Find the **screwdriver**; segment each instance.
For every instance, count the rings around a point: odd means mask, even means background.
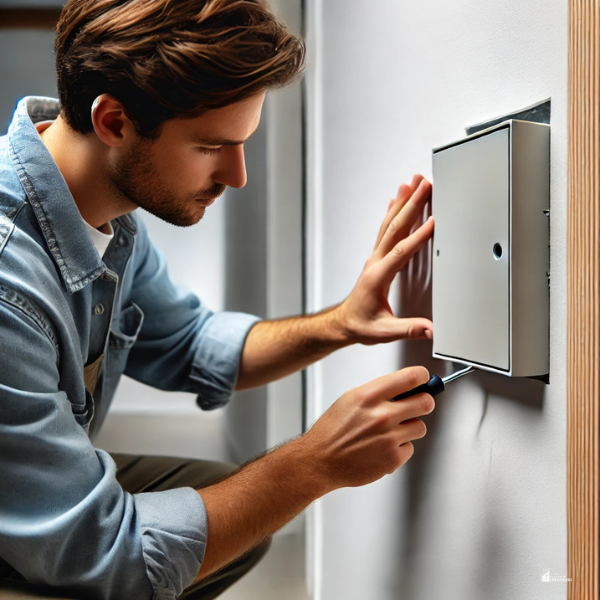
[[[432,375],[428,382],[417,387],[411,390],[394,397],[390,400],[397,401],[421,393],[426,393],[435,396],[445,390],[446,384],[474,371],[474,367],[470,366],[442,378],[436,375]]]

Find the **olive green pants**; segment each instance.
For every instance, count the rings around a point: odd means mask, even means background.
[[[182,487],[200,488],[226,476],[237,467],[224,463],[166,457],[139,456],[112,454],[117,466],[117,479],[125,491],[133,493],[160,491]],[[186,589],[179,598],[187,600],[210,600],[217,597],[256,565],[266,553],[270,545],[270,538],[243,556],[197,584]],[[0,600],[26,600],[44,598],[51,598],[67,600],[85,600],[62,594],[54,590],[41,588],[18,580],[0,579]]]

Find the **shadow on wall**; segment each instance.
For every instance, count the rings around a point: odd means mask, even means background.
[[[395,589],[403,590],[406,598],[420,598],[419,587],[422,583],[422,574],[413,568],[415,556],[423,551],[419,542],[429,516],[423,507],[432,488],[431,481],[439,471],[436,463],[440,458],[440,446],[437,440],[446,425],[445,418],[450,407],[443,405],[423,419],[427,426],[428,432],[425,438],[415,443],[415,454],[405,466],[400,495],[403,499],[401,520],[405,535],[399,536],[397,556],[402,556],[400,567],[396,573]],[[521,407],[542,414],[546,386],[542,381],[522,378],[512,378],[479,370],[469,376],[469,384],[480,390],[483,401],[475,438],[479,438],[486,418],[491,396],[494,401],[516,403]],[[398,314],[403,317],[420,316],[432,319],[432,313],[430,263],[431,243],[417,255],[400,275],[400,296]],[[504,550],[501,526],[494,517],[494,511],[485,509],[485,530],[480,533],[480,566],[485,573],[479,573],[478,577],[488,585],[494,573],[487,573]],[[444,376],[463,366],[432,358],[432,341],[401,342],[400,366],[423,365],[433,374]],[[482,474],[483,478],[489,478],[489,474]]]
[[[264,115],[257,131],[245,144],[246,165],[248,178],[247,185],[241,189],[228,189],[225,208],[225,245],[226,251],[225,270],[225,310],[247,312],[265,319],[267,311],[267,213],[266,117]],[[240,465],[266,450],[267,442],[266,417],[267,403],[266,387],[237,392],[225,410],[227,442],[231,459]]]

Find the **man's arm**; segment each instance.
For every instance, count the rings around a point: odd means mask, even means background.
[[[411,234],[411,229],[422,216],[424,207],[431,195],[431,184],[421,176],[415,176],[411,184],[401,186],[396,199],[391,201],[376,242],[375,247],[350,295],[341,303],[316,314],[279,320],[261,321],[252,327],[244,345],[236,389],[240,390],[263,385],[304,368],[334,351],[354,343],[374,344],[404,339],[431,339],[433,324],[426,318],[402,319],[395,317],[388,301],[389,290],[394,277],[433,234],[433,220],[430,219]]]
[[[145,563],[142,529],[148,509],[138,508],[135,498],[123,491],[116,480],[114,463],[107,453],[94,449],[82,426],[89,420],[91,412],[81,380],[80,394],[73,393],[76,387],[61,378],[61,373],[71,371],[74,365],[67,353],[60,354],[59,349],[67,347],[70,342],[59,339],[46,311],[18,289],[9,289],[2,280],[3,296],[0,300],[0,455],[0,563],[7,562],[29,581],[41,585],[58,586],[82,596],[118,600],[135,597],[152,597],[153,588]],[[202,503],[189,496],[179,506],[179,512],[188,514],[202,510]],[[181,567],[177,564],[164,564],[164,572],[172,581]],[[189,531],[199,529],[198,524],[181,532],[183,543],[188,544]],[[177,500],[170,497],[163,499],[162,506],[174,506]],[[205,546],[199,543],[196,570]],[[166,514],[164,529],[175,520]],[[171,554],[173,562],[185,552]]]
[[[422,367],[412,367],[385,376],[354,389],[341,396],[305,434],[247,465],[225,480],[200,490],[208,518],[208,534],[206,551],[197,582],[224,566],[268,537],[321,496],[338,488],[360,486],[370,483],[394,471],[411,457],[413,452],[411,441],[425,436],[426,426],[417,418],[433,411],[434,403],[432,396],[422,394],[397,402],[390,402],[391,398],[428,381],[429,373]]]

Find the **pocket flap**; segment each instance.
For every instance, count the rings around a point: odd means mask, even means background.
[[[113,325],[110,332],[109,343],[110,347],[117,349],[121,349],[130,348],[135,342],[143,323],[144,317],[144,313],[137,304],[131,302],[131,304],[121,311],[118,321],[118,328]]]

